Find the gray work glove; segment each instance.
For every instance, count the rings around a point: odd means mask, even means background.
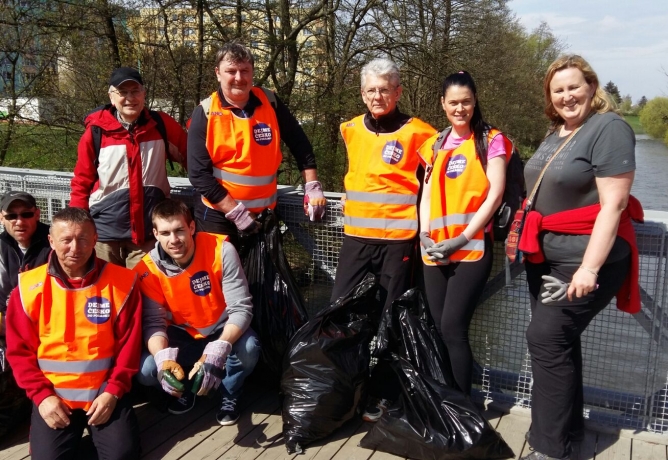
[[[200,396],[206,395],[211,390],[217,389],[225,375],[226,363],[228,357],[232,350],[232,346],[230,342],[222,340],[216,340],[207,344],[205,348],[202,356],[199,361],[203,363],[204,373],[202,383],[196,395]]]
[[[421,232],[419,235],[420,241],[422,245],[425,249],[426,250],[434,246],[435,244],[434,240],[431,239],[428,232]]]
[[[562,281],[552,276],[547,275],[543,275],[542,278],[545,282],[544,284],[545,290],[541,295],[541,302],[546,305],[563,300],[567,298],[567,292],[570,284]]]
[[[260,229],[260,224],[253,217],[250,212],[243,203],[239,203],[236,207],[224,215],[228,220],[232,221],[240,232],[247,233],[255,233]]]
[[[469,241],[464,234],[460,234],[458,237],[452,238],[447,239],[435,244],[431,247],[426,250],[428,254],[436,259],[443,259],[447,258],[452,254],[466,245]]]

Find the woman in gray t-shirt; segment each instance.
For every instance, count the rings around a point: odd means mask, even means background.
[[[544,261],[525,264],[531,298],[532,318],[526,334],[532,361],[533,380],[532,423],[528,439],[535,451],[524,459],[528,460],[569,458],[572,443],[584,437],[582,365],[580,336],[593,318],[608,304],[621,288],[630,269],[631,253],[629,242],[617,236],[620,220],[627,219],[624,211],[627,206],[635,169],[635,137],[631,128],[615,111],[613,105],[599,84],[597,75],[586,61],[579,56],[560,56],[549,68],[543,85],[547,107],[545,111],[552,122],[550,132],[525,168],[527,190],[531,190],[548,161],[570,134],[579,129],[557,154],[547,168],[532,208],[544,217],[567,211],[591,213],[591,222],[583,234],[575,235],[566,231],[543,231],[537,236]],[[565,217],[564,222],[572,225],[573,219]]]

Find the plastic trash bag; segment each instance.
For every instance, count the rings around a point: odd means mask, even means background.
[[[5,338],[0,336],[0,358],[2,361],[0,368],[0,441],[8,433],[25,421],[29,419],[32,408],[32,403],[27,397],[25,391],[19,388],[13,376],[12,371],[8,364],[4,359],[5,345]]]
[[[391,360],[391,353],[393,352],[413,363],[417,369],[441,383],[455,388],[454,378],[450,368],[450,364],[446,349],[436,329],[421,291],[417,289],[411,289],[393,302],[391,306],[383,311],[374,345],[374,355],[379,359],[386,359]]]
[[[376,340],[378,358],[392,360],[391,366],[400,380],[401,394],[398,401],[393,404],[361,441],[360,446],[416,459],[442,460],[447,459],[498,459],[514,457],[513,452],[486,420],[472,401],[454,386],[446,351],[437,333],[420,290],[412,289],[395,301],[383,313]]]
[[[264,366],[262,380],[278,382],[282,371],[282,361],[290,340],[301,326],[307,322],[308,316],[301,293],[283,252],[281,235],[278,226],[278,218],[272,210],[265,210],[258,218],[262,225],[260,230],[257,234],[241,237],[240,255],[253,300],[253,318],[251,326],[258,335],[261,343],[261,361]]]
[[[514,457],[514,453],[500,436],[489,425],[472,401],[460,391],[444,385],[432,378],[417,371],[413,365],[404,358],[394,355],[395,360],[392,365],[401,380],[402,393],[398,402],[392,406],[388,410],[364,437],[359,444],[363,447],[421,460],[488,459],[502,459]]]
[[[291,341],[289,350],[285,357],[284,371],[281,381],[281,390],[284,394],[282,415],[284,437],[288,453],[301,453],[306,444],[326,437],[357,414],[364,395],[369,376],[370,350],[369,346],[376,329],[370,317],[376,301],[376,290],[374,281],[372,277],[362,282],[347,296],[341,298],[308,322]]]

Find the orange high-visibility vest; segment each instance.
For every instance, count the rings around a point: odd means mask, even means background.
[[[134,270],[139,274],[141,294],[166,307],[168,322],[187,331],[191,336],[197,339],[207,337],[219,328],[227,320],[226,303],[222,290],[222,275],[223,271],[222,254],[222,245],[226,244],[224,235],[215,235],[199,231],[195,236],[195,253],[192,261],[181,273],[174,276],[168,276],[157,267],[150,254],[146,254]]]
[[[417,207],[417,197],[419,189],[419,182],[415,175],[420,162],[416,151],[436,130],[420,119],[412,118],[395,133],[373,133],[364,126],[364,114],[341,124],[341,133],[346,145],[349,162],[349,169],[345,177],[346,199],[344,213],[344,234],[351,236],[376,239],[407,240],[415,236],[418,228]]]
[[[29,318],[36,324],[40,342],[37,352],[38,365],[48,380],[53,384],[55,393],[69,408],[88,410],[96,397],[104,391],[107,379],[115,361],[116,338],[114,332],[114,325],[119,314],[125,305],[135,284],[136,275],[125,268],[107,263],[102,269],[96,282],[92,285],[77,289],[68,289],[60,285],[48,272],[48,264],[20,274],[18,287],[24,309]]]
[[[250,90],[263,103],[255,109],[252,118],[239,118],[228,108],[223,108],[217,92],[211,94],[211,106],[208,116],[206,145],[213,163],[213,175],[237,202],[243,203],[250,211],[258,213],[267,208],[273,209],[276,205],[277,191],[277,172],[282,159],[280,144],[280,134],[275,110],[261,88],[254,87]],[[208,206],[213,206],[202,196],[203,203]]]
[[[433,165],[430,207],[429,235],[436,243],[459,236],[463,232],[487,197],[489,185],[485,169],[476,152],[473,134],[454,150],[439,150],[436,160]],[[455,262],[470,262],[480,260],[484,254],[484,226],[470,240],[463,248],[450,255],[447,262],[430,261],[425,250],[420,244],[423,262],[427,265],[438,265]],[[432,146],[438,135],[423,145],[420,150],[421,158],[433,158]],[[503,136],[508,159],[513,147],[509,140]],[[494,129],[489,132],[488,138],[489,142],[500,132]]]

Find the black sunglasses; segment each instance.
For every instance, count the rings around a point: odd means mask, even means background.
[[[3,214],[3,218],[7,219],[5,220],[13,221],[17,220],[19,216],[23,219],[29,219],[34,217],[36,212],[32,211],[25,211],[27,212],[15,213],[11,213]]]

